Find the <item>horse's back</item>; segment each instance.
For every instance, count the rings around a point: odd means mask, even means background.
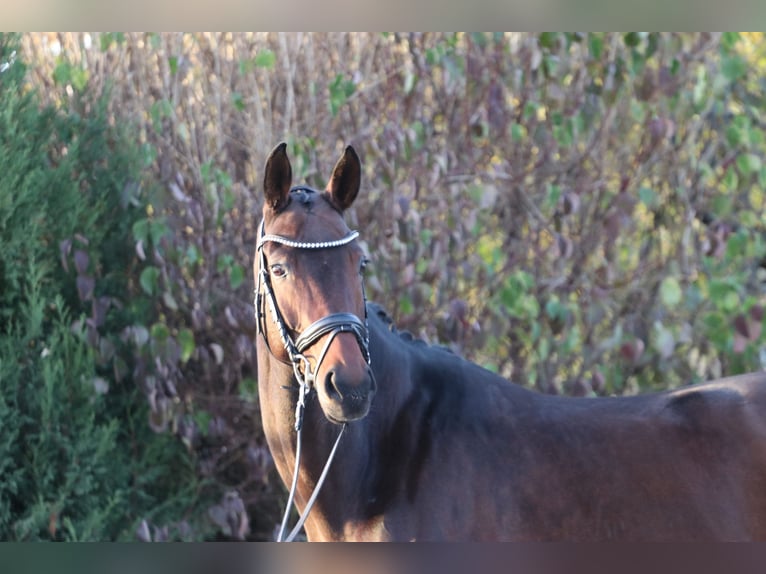
[[[431,445],[418,471],[416,485],[402,509],[405,514],[416,508],[415,517],[403,531],[411,538],[437,539],[566,540],[733,540],[766,539],[766,372],[729,378],[672,391],[627,398],[571,399],[544,396],[510,385],[508,389],[491,385],[483,394],[479,388],[462,394],[464,402],[487,412],[462,412],[454,419],[430,425],[432,436],[423,439]]]

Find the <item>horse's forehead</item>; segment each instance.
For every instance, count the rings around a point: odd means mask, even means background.
[[[341,215],[328,202],[318,197],[309,202],[291,201],[283,211],[267,219],[268,233],[280,235],[298,240],[309,241],[321,241],[325,240],[334,238],[334,234],[347,232],[348,229]]]

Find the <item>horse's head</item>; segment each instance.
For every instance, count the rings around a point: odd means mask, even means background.
[[[286,144],[282,143],[273,150],[266,162],[264,180],[265,201],[262,224],[254,266],[258,295],[259,328],[272,354],[279,360],[293,364],[296,375],[315,388],[324,414],[333,423],[342,423],[362,418],[368,413],[375,390],[375,382],[370,368],[364,291],[360,275],[366,261],[365,255],[355,239],[357,234],[348,228],[342,215],[355,199],[360,187],[361,165],[355,151],[349,145],[335,167],[325,191],[317,191],[305,186],[292,187],[292,170],[286,151]]]

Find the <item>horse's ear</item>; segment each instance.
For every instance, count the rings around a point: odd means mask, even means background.
[[[342,211],[347,209],[352,204],[356,197],[360,188],[361,180],[361,163],[353,147],[347,146],[343,154],[334,167],[327,189],[333,201]]]
[[[286,151],[287,144],[283,142],[274,148],[268,157],[265,165],[264,180],[264,190],[267,205],[277,212],[286,206],[292,181],[292,169]]]

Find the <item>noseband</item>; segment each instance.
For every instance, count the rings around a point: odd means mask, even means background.
[[[323,470],[302,515],[285,540],[284,533],[296,490],[301,451],[301,432],[306,396],[315,383],[316,376],[332,342],[338,334],[348,332],[354,334],[367,364],[371,366],[368,329],[366,295],[362,281],[362,291],[365,316],[363,321],[351,313],[332,313],[310,324],[294,341],[280,312],[268,273],[264,245],[269,241],[297,249],[329,249],[347,245],[357,238],[360,233],[353,231],[341,239],[322,242],[299,242],[282,236],[265,233],[265,218],[261,223],[257,249],[259,256],[259,270],[255,292],[255,305],[258,334],[262,336],[269,352],[273,355],[264,327],[263,297],[268,303],[271,316],[292,365],[295,378],[299,385],[299,392],[295,413],[295,429],[297,434],[296,457],[292,483],[277,541],[292,541],[299,532],[315,501],[328,472],[346,425],[343,424]],[[318,356],[314,370],[304,352],[326,334],[330,335]]]

